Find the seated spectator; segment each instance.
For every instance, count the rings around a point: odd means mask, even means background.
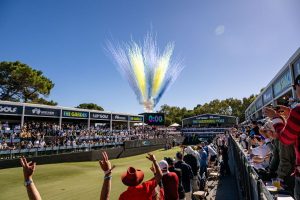
[[[244,149],[248,149],[247,135],[243,132],[240,136],[240,142],[242,146]]]
[[[253,137],[256,139],[254,139],[258,145],[258,146],[252,149],[251,148],[251,153],[253,156],[252,160],[254,163],[254,167],[258,169],[266,169],[269,165],[269,160],[271,152],[270,148],[267,145],[264,140],[260,137]]]

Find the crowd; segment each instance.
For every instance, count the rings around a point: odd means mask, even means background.
[[[220,165],[220,171],[222,176],[230,173],[228,165],[228,135],[220,134],[213,141],[203,142],[195,146],[182,146],[182,151],[176,152],[175,158],[167,157],[160,161],[157,161],[155,155],[148,153],[147,159],[151,162],[150,167],[154,177],[144,182],[144,172],[140,170],[137,163],[133,166],[129,166],[127,170],[121,176],[121,180],[124,185],[128,187],[127,190],[120,194],[119,199],[124,200],[184,200],[199,199],[199,191],[202,192],[206,191],[206,187],[207,179],[209,178],[211,169],[218,169],[217,165]],[[99,161],[100,166],[104,173],[103,182],[100,195],[100,200],[108,200],[110,196],[111,187],[113,187],[111,180],[113,175],[113,170],[115,166],[111,166],[108,156],[106,152],[102,152],[103,159]],[[33,181],[32,175],[36,168],[36,164],[31,162],[28,163],[24,157],[20,158],[23,168],[25,183],[29,199],[42,199]]]
[[[131,127],[130,131],[120,129],[116,126],[112,132],[108,126],[92,126],[89,130],[86,124],[76,123],[78,124],[63,123],[61,128],[59,128],[58,124],[50,122],[42,122],[31,121],[24,123],[23,127],[16,125],[13,126],[7,123],[0,123],[0,150],[8,150],[23,149],[40,148],[64,146],[67,147],[75,147],[89,145],[103,145],[115,143],[119,144],[125,141],[140,139],[139,140],[145,139],[164,138],[169,136],[168,132],[162,130],[158,130],[154,127],[150,126],[140,127],[139,126]]]
[[[248,156],[249,161],[257,172],[261,179],[267,183],[271,181],[276,185],[278,189],[286,191],[297,200],[300,200],[300,122],[300,105],[289,107],[288,107],[282,105],[274,107],[265,107],[263,111],[266,118],[259,121],[252,121],[248,127],[247,125],[235,130],[232,134],[239,140],[240,144]],[[294,89],[299,99],[300,97],[300,76],[298,76],[295,81]]]

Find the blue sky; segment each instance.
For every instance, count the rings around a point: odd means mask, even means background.
[[[104,50],[105,44],[108,39],[112,39],[119,41],[127,41],[132,38],[141,41],[146,33],[152,28],[157,35],[159,47],[163,48],[170,40],[175,42],[175,55],[184,58],[185,69],[174,84],[162,98],[156,109],[165,104],[190,108],[216,98],[223,99],[230,97],[240,98],[255,93],[267,84],[300,46],[300,0],[191,0],[187,1],[179,0],[153,0],[149,1],[133,0],[122,1],[112,0],[30,0],[26,1],[8,0],[0,0],[0,61],[13,61],[18,60],[44,72],[47,77],[54,81],[55,85],[49,98],[64,106],[76,106],[81,103],[88,102],[93,102],[103,106],[106,110],[118,112],[140,113],[144,110],[138,103],[134,94]]]

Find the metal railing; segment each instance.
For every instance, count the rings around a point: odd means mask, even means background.
[[[234,171],[239,190],[240,190],[241,194],[243,200],[273,200],[274,198],[266,188],[263,182],[259,177],[259,176],[251,165],[248,159],[248,158],[240,144],[236,142],[232,136],[230,136],[229,141],[229,145],[232,155],[234,167]]]
[[[12,159],[20,157],[21,155],[28,156],[34,156],[51,155],[55,155],[64,153],[81,152],[85,152],[103,148],[111,148],[120,146],[124,146],[124,142],[112,142],[110,143],[101,143],[91,144],[71,145],[52,146],[48,147],[37,147],[21,149],[8,149],[0,150],[0,158],[1,160],[8,159]]]

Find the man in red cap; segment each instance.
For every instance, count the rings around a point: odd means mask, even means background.
[[[153,154],[148,153],[147,157],[153,164],[155,174],[154,178],[151,179],[142,183],[144,177],[144,173],[140,170],[133,167],[129,167],[128,170],[121,175],[121,179],[124,185],[128,186],[127,190],[120,195],[119,200],[152,200],[152,197],[158,184],[161,180],[163,175],[159,167],[155,157]],[[111,186],[111,175],[113,167],[112,168],[106,152],[102,152],[103,160],[100,160],[99,163],[105,175],[103,184],[101,192],[100,200],[108,200],[110,192]]]

